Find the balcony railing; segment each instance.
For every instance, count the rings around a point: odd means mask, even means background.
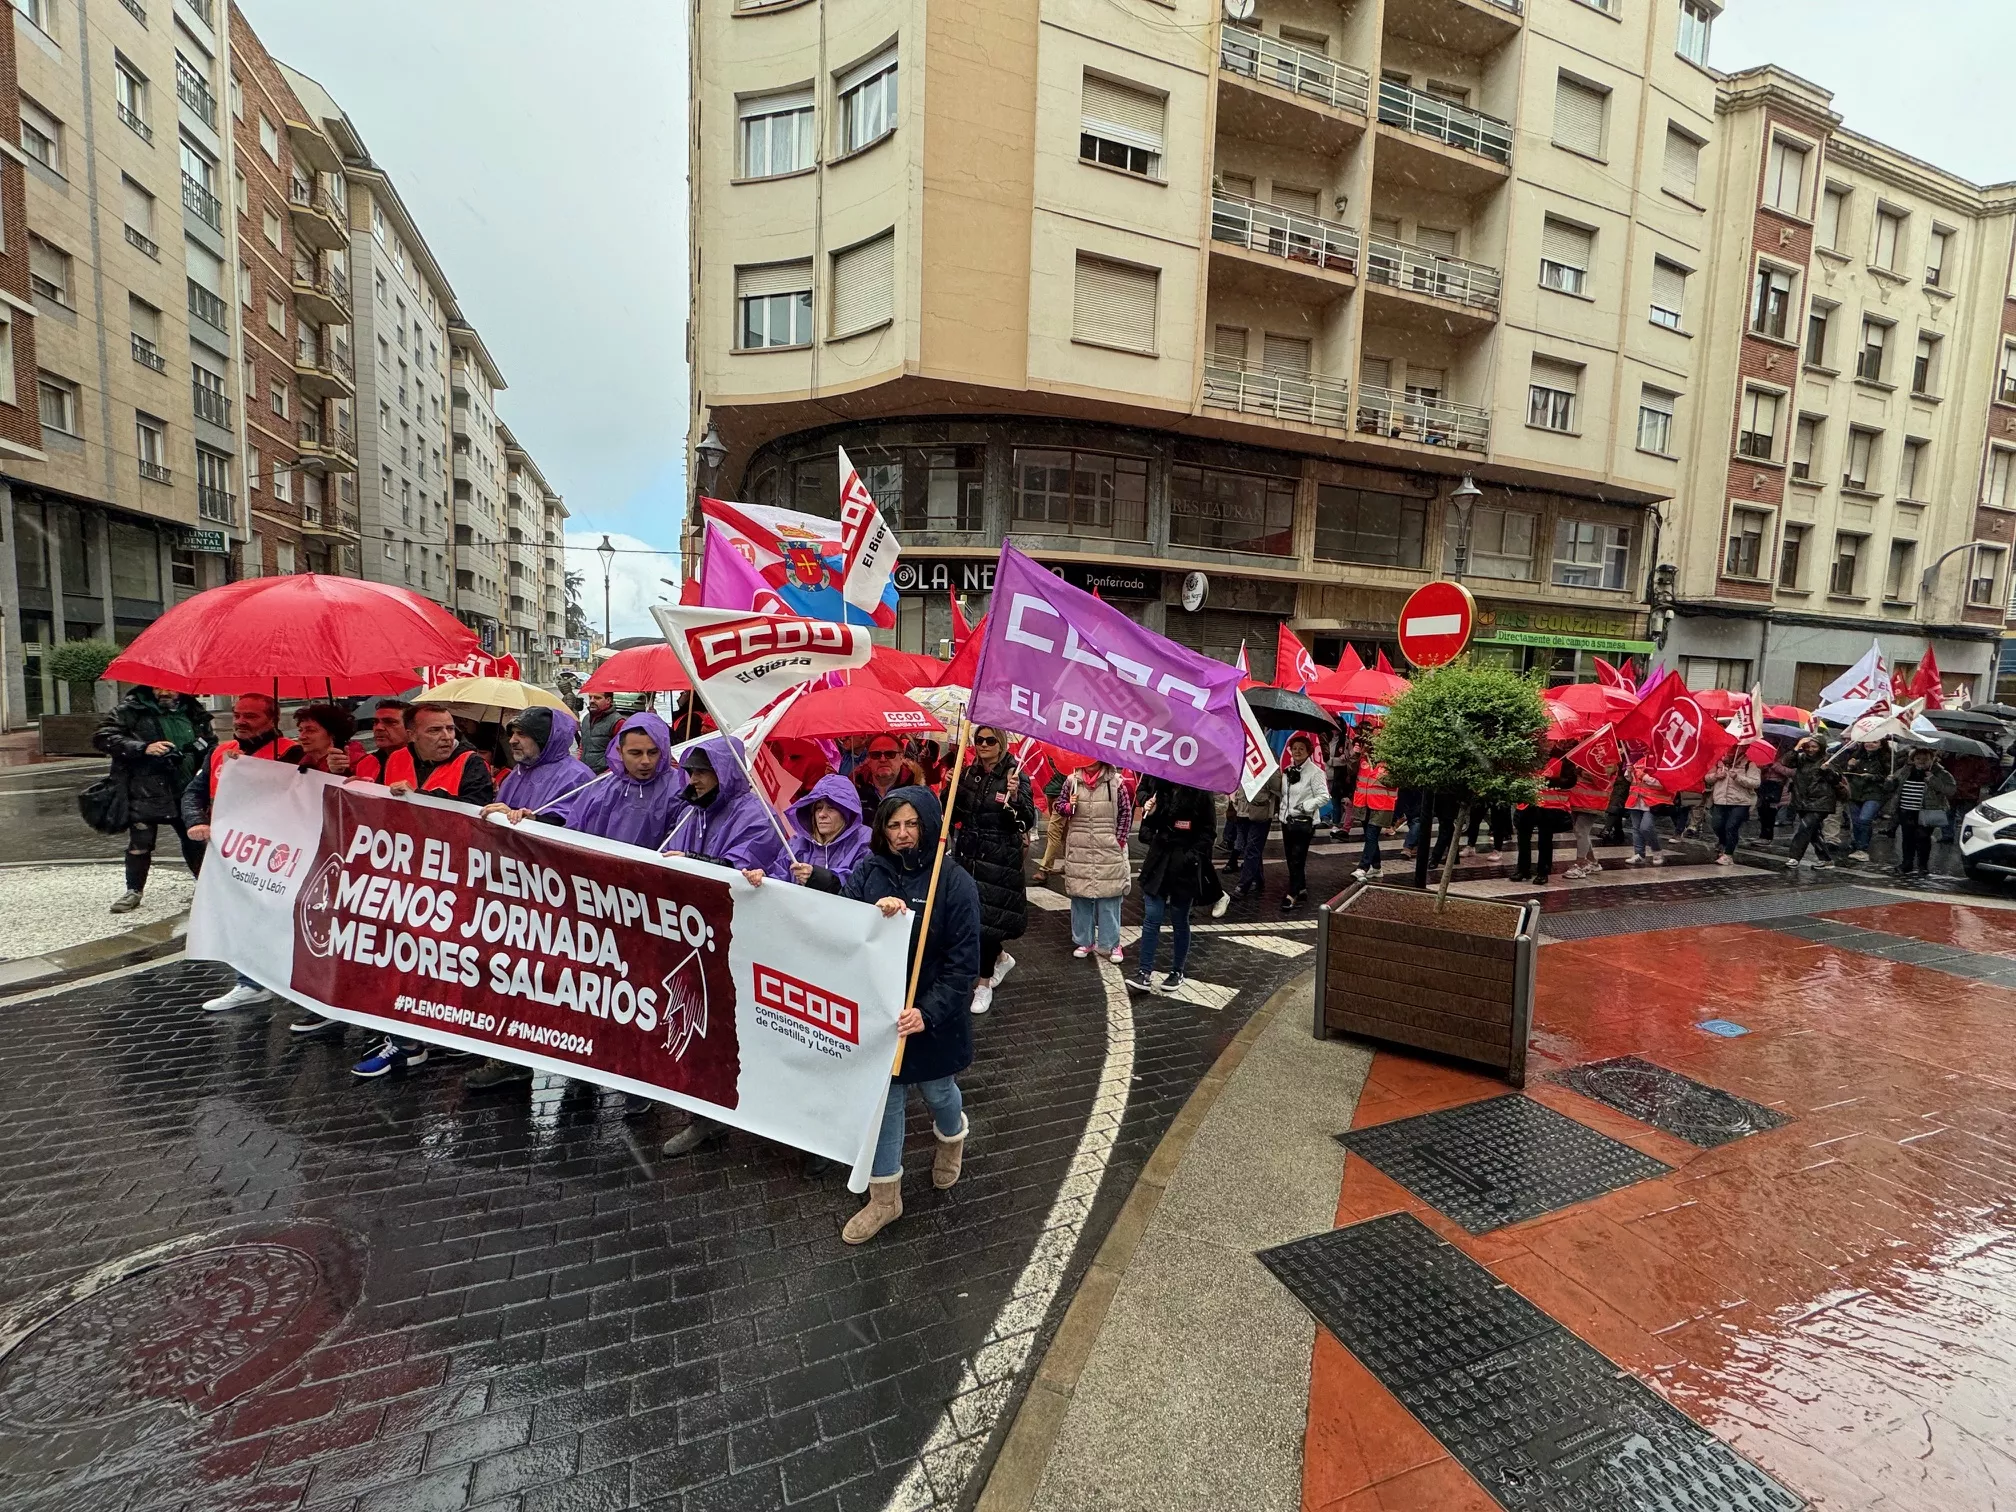
[[[1228,27],[1221,32],[1220,67],[1231,73],[1267,83],[1328,105],[1361,114],[1367,113],[1370,97],[1370,76],[1364,70],[1334,61],[1321,54],[1257,32]]]
[[[158,261],[160,250],[158,244],[151,238],[127,224],[123,229],[125,241],[151,259]]]
[[[214,27],[214,0],[183,0],[183,4],[197,17],[207,25]]]
[[[206,289],[192,278],[187,280],[189,312],[196,318],[219,330],[229,331],[228,307],[222,297]]]
[[[298,429],[301,446],[305,450],[312,449],[325,453],[337,453],[354,456],[355,450],[354,435],[350,426],[344,423],[326,424],[318,417],[305,417],[300,420]]]
[[[1212,239],[1333,271],[1355,274],[1359,255],[1359,234],[1355,228],[1236,196],[1215,193],[1213,200]]]
[[[341,222],[343,213],[338,209],[328,185],[319,188],[314,181],[297,173],[290,176],[288,191],[290,205],[295,209],[310,211]]]
[[[185,172],[182,176],[182,198],[185,208],[216,230],[222,231],[221,201],[208,188]]]
[[[122,4],[139,24],[144,28],[147,24],[147,17],[145,9],[139,0],[121,0]]]
[[[131,336],[131,348],[133,359],[156,372],[166,372],[166,360],[151,340],[134,332]]]
[[[1521,0],[1486,0],[1491,4],[1514,15],[1524,14]]]
[[[1220,361],[1206,361],[1203,403],[1219,408],[1309,424],[1343,427],[1349,426],[1349,385],[1342,380]]]
[[[350,308],[350,291],[346,275],[339,269],[317,269],[315,264],[298,257],[293,263],[292,282],[297,289],[312,289],[345,308]]]
[[[216,99],[206,80],[178,57],[176,72],[176,91],[181,102],[214,130],[216,125]]]
[[[229,428],[231,424],[231,404],[227,395],[192,379],[192,393],[194,414],[199,418],[222,428]]]
[[[204,519],[228,525],[234,520],[233,497],[228,489],[199,482],[198,487],[199,516]]]
[[[138,460],[138,469],[140,477],[146,480],[164,484],[172,484],[172,470],[161,464],[142,458]]]
[[[347,343],[330,338],[320,343],[306,337],[297,339],[296,367],[337,377],[348,383],[355,382]]]
[[[1358,395],[1356,428],[1362,433],[1461,450],[1484,451],[1489,444],[1490,413],[1488,409],[1361,384]]]
[[[151,145],[153,138],[153,132],[151,126],[126,104],[121,102],[116,105],[116,114],[120,121]]]
[[[1378,118],[1381,123],[1423,135],[1502,164],[1509,164],[1513,133],[1510,123],[1390,81],[1380,81]]]
[[[1499,309],[1503,278],[1497,269],[1377,235],[1368,238],[1364,276],[1370,281],[1492,311]]]

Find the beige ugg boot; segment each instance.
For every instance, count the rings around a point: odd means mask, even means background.
[[[943,1190],[952,1187],[960,1177],[963,1161],[963,1147],[971,1124],[963,1112],[961,1128],[956,1136],[944,1136],[933,1129],[936,1145],[932,1173],[933,1184],[936,1189]]]
[[[903,1207],[900,1191],[902,1177],[900,1172],[890,1178],[871,1178],[867,1202],[845,1226],[841,1235],[845,1243],[856,1245],[864,1243],[902,1215]]]

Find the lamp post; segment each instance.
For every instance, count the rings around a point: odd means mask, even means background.
[[[1461,583],[1468,569],[1471,543],[1472,511],[1477,500],[1482,497],[1482,491],[1467,472],[1461,482],[1451,493],[1450,502],[1458,512],[1458,528],[1454,556],[1453,580]]]
[[[727,453],[727,449],[711,420],[701,439],[695,446],[695,454],[699,469],[697,481],[701,492],[712,489],[716,474]]]
[[[611,571],[616,550],[606,533],[596,551],[601,561],[604,576],[605,638],[605,645],[613,641],[610,602],[610,591]]]

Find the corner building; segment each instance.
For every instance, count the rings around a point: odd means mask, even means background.
[[[1455,568],[1461,518],[1450,493],[1468,473],[1482,492],[1469,517],[1467,581],[1480,600],[1482,653],[1572,679],[1594,656],[1649,651],[1646,592],[1692,392],[1694,305],[1714,233],[1700,178],[1716,122],[1716,81],[1705,65],[1710,10],[1697,0],[1234,0],[1042,0],[824,5],[823,0],[715,1],[698,8],[693,51],[693,435],[712,423],[728,448],[712,492],[834,513],[834,446],[844,444],[905,542],[899,645],[934,650],[948,631],[947,588],[984,610],[990,558],[1004,537],[1172,638],[1271,673],[1277,623],[1290,622],[1321,659],[1393,643],[1399,607],[1413,586]]]

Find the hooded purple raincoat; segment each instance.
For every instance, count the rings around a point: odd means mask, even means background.
[[[789,807],[797,859],[830,872],[843,883],[870,846],[871,834],[863,821],[859,792],[849,778],[830,772]],[[829,802],[846,814],[848,822],[829,845],[817,841],[813,823],[813,806],[821,800]]]
[[[693,801],[690,784],[682,791],[680,804],[662,848],[737,869],[754,869],[788,881],[790,861],[762,796],[751,788],[740,763],[740,743],[726,734],[715,734],[688,748],[682,759],[682,770],[694,769],[702,756],[717,778],[718,787],[705,803]]]
[[[672,757],[672,738],[666,723],[656,714],[645,712],[630,716],[619,727],[609,743],[608,774],[560,804],[551,813],[569,829],[656,850],[683,806],[679,796],[681,780]],[[648,734],[658,747],[662,760],[650,779],[641,783],[627,776],[619,755],[621,738],[632,729]]]
[[[497,788],[497,800],[513,808],[537,810],[594,779],[595,774],[570,752],[578,725],[571,713],[546,707],[527,708],[513,721],[522,732],[540,743],[540,750],[531,762],[516,764]]]

